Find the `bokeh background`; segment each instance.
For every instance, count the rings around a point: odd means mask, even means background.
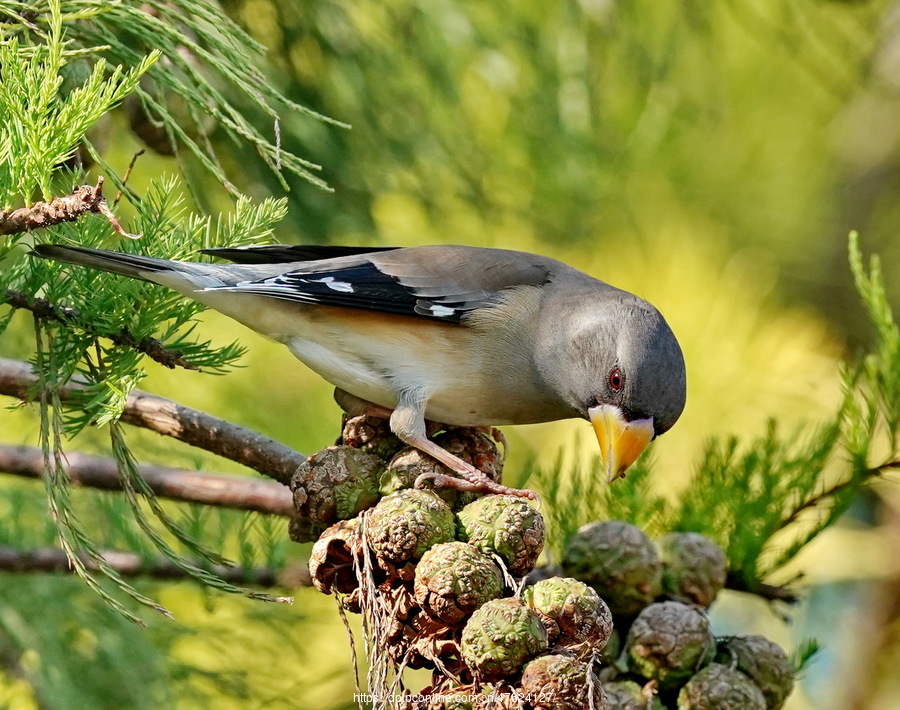
[[[894,275],[900,263],[900,4],[892,0],[676,0],[484,1],[468,0],[225,0],[225,11],[270,49],[270,80],[293,100],[353,126],[346,130],[300,114],[284,116],[279,129],[284,146],[320,164],[331,193],[297,179],[290,187],[290,215],[277,234],[280,241],[379,244],[459,243],[545,252],[648,299],[663,311],[682,343],[688,365],[689,401],[682,421],[654,446],[658,487],[676,496],[709,437],[757,435],[774,418],[787,430],[828,420],[840,403],[839,368],[872,337],[846,266],[847,232],[858,229],[865,252],[882,254],[891,301],[900,299]],[[350,650],[333,602],[301,589],[293,608],[276,608],[205,594],[186,584],[154,589],[178,621],[153,620],[147,632],[108,620],[103,605],[75,583],[20,579],[0,581],[8,598],[40,599],[29,611],[0,612],[3,628],[35,633],[28,613],[80,616],[61,628],[67,648],[111,672],[110,688],[122,692],[114,671],[127,669],[154,707],[263,708],[354,708]],[[816,637],[824,646],[788,704],[789,710],[853,710],[900,707],[900,486],[886,479],[860,500],[842,522],[810,546],[780,583],[794,581],[805,601],[788,610],[731,592],[715,605],[713,617],[717,633],[765,633],[792,651],[805,638]],[[154,370],[143,387],[245,424],[309,453],[333,441],[340,418],[327,387],[281,349],[211,314],[201,328],[220,343],[237,337],[251,347],[242,369],[222,378]],[[509,430],[513,470],[530,456],[552,462],[560,450],[586,457],[592,444],[585,424],[568,422]],[[259,199],[284,192],[250,152],[223,141],[211,125],[211,139],[239,189]],[[124,166],[140,145],[122,114],[106,129],[110,161]],[[165,156],[143,156],[130,180],[137,190],[159,174],[193,170]],[[206,460],[180,448],[162,453],[136,433],[134,445],[149,460],[201,466]],[[42,706],[24,685],[9,678],[0,698],[10,708]],[[229,209],[227,197],[212,183],[193,197],[205,210]],[[4,412],[0,423],[22,440],[33,440],[34,423]],[[4,354],[26,354],[27,335],[10,331]],[[83,615],[104,616],[104,632],[86,633]],[[48,671],[45,649],[20,662]],[[284,553],[301,560],[305,549],[290,544]],[[54,645],[35,637],[36,650]]]

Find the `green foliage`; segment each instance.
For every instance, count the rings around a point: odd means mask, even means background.
[[[803,268],[802,280],[832,267],[832,259],[809,257],[813,249],[827,250],[836,222],[837,200],[819,200],[839,178],[840,160],[822,160],[835,149],[835,126],[848,102],[866,88],[886,0],[847,3],[779,0],[709,3],[604,2],[444,3],[411,0],[387,6],[378,0],[295,2],[291,0],[229,0],[224,7],[276,51],[280,81],[316,109],[352,122],[353,131],[329,131],[305,121],[284,121],[284,141],[310,145],[316,161],[328,167],[334,197],[298,191],[295,229],[306,238],[350,242],[378,233],[386,243],[449,241],[489,244],[535,241],[548,251],[575,242],[595,254],[657,231],[688,213],[701,229],[722,225],[716,234],[736,250],[753,245]],[[258,166],[250,166],[257,181],[268,179]],[[896,189],[879,189],[893,202]]]
[[[572,536],[579,527],[591,521],[609,519],[627,520],[651,532],[663,530],[667,504],[665,499],[653,490],[652,482],[653,460],[648,453],[629,469],[625,478],[617,480],[611,485],[607,484],[605,470],[598,458],[588,464],[570,463],[561,451],[552,467],[540,467],[533,463],[527,465],[528,475],[523,485],[535,488],[539,493],[542,504],[541,510],[548,528],[547,549],[558,559]]]
[[[286,532],[287,522],[282,518],[200,505],[156,500],[157,504],[165,507],[165,515],[189,538],[183,541],[173,534],[163,533],[168,544],[181,555],[199,557],[192,552],[191,546],[199,541],[202,546],[233,558],[236,564],[246,570],[262,567],[277,571],[285,569],[290,543]],[[146,563],[160,563],[160,553],[134,518],[131,505],[121,493],[76,488],[68,491],[71,506],[79,511],[79,519],[99,549],[133,553]],[[29,550],[52,547],[58,540],[59,528],[48,515],[46,494],[29,481],[6,480],[0,500],[0,548]]]
[[[560,545],[581,525],[596,519],[623,519],[648,530],[653,536],[669,531],[698,531],[713,539],[727,551],[730,569],[751,590],[783,568],[811,541],[841,518],[862,486],[888,469],[897,467],[900,420],[900,334],[887,301],[878,258],[872,258],[868,271],[864,267],[856,234],[850,235],[850,265],[860,295],[875,329],[875,344],[858,366],[843,370],[844,404],[831,421],[812,430],[784,433],[773,420],[764,436],[744,443],[735,437],[709,441],[690,481],[675,501],[663,498],[652,490],[654,464],[645,457],[625,482],[606,489],[598,465],[586,473],[578,467],[558,485],[556,472],[538,470],[532,479],[543,494],[551,527],[557,528]],[[887,455],[875,466],[868,460],[874,445],[886,439]]]
[[[35,239],[107,247],[172,259],[194,258],[201,248],[252,244],[267,239],[286,212],[285,200],[268,199],[256,204],[239,196],[232,214],[218,219],[187,213],[175,180],[157,180],[139,202],[135,225],[141,239],[110,244],[110,227],[104,219],[89,217],[36,233],[10,235],[0,247],[0,294],[23,293],[28,301],[43,297],[59,317],[35,319],[35,370],[39,374],[41,435],[47,473],[45,479],[50,510],[58,526],[58,541],[70,558],[74,570],[89,586],[129,620],[140,620],[88,567],[88,561],[125,596],[167,614],[165,609],[132,586],[106,562],[95,535],[76,512],[63,462],[63,442],[91,425],[109,425],[111,452],[118,462],[127,502],[138,529],[153,548],[189,576],[210,587],[269,600],[274,598],[226,582],[186,557],[200,558],[202,565],[226,563],[225,559],[169,514],[141,478],[117,422],[130,392],[144,378],[142,342],[157,342],[186,366],[216,374],[229,370],[244,352],[235,342],[221,346],[196,339],[194,321],[202,306],[162,288],[135,281],[116,279],[31,258],[23,250]],[[52,3],[46,8],[0,2],[0,19],[19,18],[0,44],[3,79],[0,91],[0,204],[30,203],[34,189],[46,199],[67,180],[58,165],[72,155],[92,125],[131,92],[143,92],[138,83],[160,56],[155,50],[144,59],[132,48],[141,45],[110,34],[113,28],[139,36],[146,45],[156,31],[163,54],[171,61],[191,33],[125,3]],[[191,16],[205,27],[189,47],[211,61],[217,51],[224,57],[217,66],[248,88],[254,77],[236,64],[246,53],[234,44],[240,33],[229,23],[210,28],[211,6],[195,2]],[[216,104],[197,71],[177,85],[183,92],[191,89],[204,104],[221,108],[228,102]],[[239,558],[245,563],[255,555],[250,527],[237,533]],[[117,49],[133,70],[109,69],[97,52]],[[75,376],[85,387],[64,403],[59,389]],[[230,127],[252,139],[265,154],[267,144],[246,126],[232,120]],[[84,81],[66,84],[72,67],[88,70]],[[160,4],[154,8],[171,20],[175,5]],[[92,32],[106,42],[104,48],[84,43]],[[297,171],[301,166],[287,153],[282,159],[288,169]],[[262,104],[272,93],[261,89],[252,93]],[[177,75],[170,64],[160,77]],[[274,544],[267,555],[275,558]]]
[[[163,133],[171,151],[185,150],[234,195],[239,195],[221,167],[220,161],[207,137],[211,122],[221,126],[232,141],[247,142],[283,185],[283,170],[325,189],[326,185],[314,172],[320,167],[281,147],[279,133],[279,110],[286,110],[336,125],[343,125],[287,99],[262,73],[259,67],[264,49],[209,1],[139,2],[134,0],[106,3],[89,0],[54,0],[50,2],[24,2],[0,0],[0,24],[8,50],[40,54],[45,44],[50,52],[39,94],[45,103],[54,100],[65,83],[84,84],[86,90],[111,84],[99,98],[109,98],[109,104],[90,103],[88,91],[73,91],[72,109],[83,106],[76,123],[61,123],[66,138],[74,138],[60,154],[68,158],[88,128],[114,104],[133,91],[136,99],[128,110],[143,113],[143,117]],[[83,141],[88,152],[120,188],[124,187],[118,175],[104,162],[91,137]],[[246,114],[261,113],[274,128],[272,138],[265,137]],[[64,28],[66,35],[65,52],[54,48]],[[4,77],[19,78],[3,61]],[[15,89],[33,88],[35,84],[16,81]],[[49,151],[40,157],[46,163],[54,157]],[[245,105],[236,104],[235,97],[240,95]],[[111,73],[106,62],[118,66]],[[5,147],[0,139],[0,156]]]
[[[248,672],[248,654],[268,660],[302,659],[302,652],[292,640],[283,615],[272,606],[239,604],[225,610],[229,621],[201,631],[173,621],[144,630],[109,612],[78,579],[66,575],[4,575],[0,580],[3,608],[0,612],[0,642],[6,673],[2,680],[8,682],[11,674],[27,682],[36,707],[57,710],[153,710],[176,707],[223,707],[223,698],[253,708],[252,700],[264,699],[274,707],[297,707],[278,693],[267,671]],[[21,693],[20,700],[6,707],[22,707]]]
[[[67,411],[65,424],[68,432],[75,433],[91,423],[105,423],[119,416],[129,393],[145,375],[140,365],[143,355],[131,348],[101,340],[127,332],[135,342],[155,337],[195,368],[219,374],[235,364],[244,351],[235,343],[218,346],[195,339],[195,318],[204,307],[165,288],[130,279],[123,279],[28,257],[7,247],[8,254],[19,257],[0,275],[0,294],[9,289],[45,297],[52,303],[73,308],[78,315],[73,323],[45,325],[55,353],[56,375],[62,383],[77,373],[90,383]],[[174,259],[195,257],[201,248],[263,242],[269,238],[275,225],[285,215],[286,201],[270,199],[255,205],[245,198],[239,198],[233,214],[215,221],[210,218],[186,214],[174,180],[155,182],[142,202],[142,209],[138,224],[141,240],[118,245],[122,250]],[[108,225],[100,220],[61,225],[40,236],[48,241],[67,241],[89,246],[109,246]],[[97,282],[110,286],[97,289]]]
[[[58,540],[78,576],[116,611],[135,623],[143,623],[139,618],[108,592],[88,569],[85,558],[94,564],[102,575],[113,582],[118,590],[138,602],[168,616],[166,609],[141,593],[125,580],[106,560],[100,551],[94,538],[78,519],[70,498],[70,483],[65,469],[62,439],[62,406],[58,392],[61,380],[47,378],[47,373],[55,370],[55,358],[53,348],[45,353],[40,324],[36,322],[36,351],[35,370],[38,375],[38,384],[42,392],[40,404],[41,422],[40,438],[44,456],[45,473],[44,480],[48,496],[49,509],[58,527]]]
[[[799,675],[803,673],[815,659],[821,648],[820,644],[814,639],[806,639],[797,647],[792,655],[790,660],[796,674]]]
[[[876,44],[885,48],[884,0],[859,3],[728,2],[721,4],[584,3],[489,5],[482,3],[229,1],[225,4],[274,49],[278,70],[270,81],[255,69],[260,48],[208,3],[77,0],[60,4],[65,34],[59,98],[94,81],[94,59],[106,58],[105,82],[120,65],[127,76],[158,46],[164,57],[145,74],[125,106],[158,129],[186,166],[199,161],[232,191],[226,170],[257,186],[316,179],[314,167],[287,154],[299,144],[328,169],[338,195],[299,189],[294,228],[307,239],[469,242],[521,247],[582,241],[590,268],[622,277],[621,258],[658,259],[659,253],[641,253],[641,237],[675,226],[722,241],[735,260],[777,258],[797,291],[841,261],[821,256],[846,215],[880,221],[890,239],[896,235],[896,182],[871,156],[895,157],[885,141],[869,140],[848,162],[835,151],[856,121],[868,132],[879,97],[865,96],[869,75],[879,80]],[[709,442],[684,502],[662,498],[653,488],[667,462],[646,460],[611,488],[587,465],[557,488],[549,471],[537,471],[554,544],[584,521],[604,516],[634,520],[654,534],[679,526],[698,526],[725,541],[720,522],[728,511],[751,524],[727,539],[733,566],[746,559],[758,577],[769,573],[839,515],[862,481],[878,469],[881,439],[895,437],[897,397],[884,394],[897,382],[895,345],[874,352],[844,373],[849,396],[841,413],[813,431],[775,425],[758,440]],[[127,393],[141,378],[144,355],[107,339],[125,329],[137,336],[158,338],[204,370],[221,371],[236,363],[240,347],[198,341],[190,305],[152,286],[23,258],[32,237],[1,242],[2,285],[78,308],[76,324],[43,323],[41,353],[49,391],[74,372],[92,381],[82,402],[45,414],[51,473],[65,486],[55,444],[93,421],[114,423]],[[31,581],[3,591],[10,608],[42,612],[49,628],[39,652],[67,674],[48,695],[61,704],[108,665],[108,683],[146,665],[145,694],[112,693],[112,707],[172,706],[174,694],[155,693],[158,670],[118,624],[102,635],[122,639],[121,664],[101,656],[70,671],[65,655],[81,653],[85,644],[69,643],[66,604],[91,611],[90,596],[71,584],[31,596]],[[245,564],[252,559],[283,560],[285,545],[281,521],[257,520],[254,539],[235,515],[165,506],[181,532],[153,521],[164,542],[181,555],[195,555],[180,535]],[[132,249],[158,256],[184,255],[202,242],[203,219],[184,214],[175,186],[158,182],[147,196],[125,193],[141,209],[131,229],[145,235]],[[97,548],[127,548],[158,556],[122,496],[91,497],[74,490],[56,506],[68,506]],[[27,60],[52,29],[47,3],[0,0],[0,44]],[[56,538],[57,530],[36,500],[32,516],[19,513],[20,495],[3,493],[10,542]],[[89,216],[37,238],[119,248],[102,218]],[[228,219],[240,233],[207,222],[212,244],[239,244],[255,238],[256,219],[241,214],[243,201]],[[352,118],[356,131],[337,131],[280,98],[279,91],[332,115]],[[85,150],[106,166],[99,133],[126,133],[121,115],[89,135]],[[58,195],[82,178],[56,170],[49,185]],[[764,489],[770,483],[789,490],[783,505],[772,505]],[[862,293],[880,282],[857,260]],[[243,697],[240,690],[209,673],[209,687]],[[854,188],[867,195],[880,190],[882,204],[853,201]],[[850,97],[866,97],[867,105],[847,119]],[[891,314],[874,288],[869,311]],[[196,204],[212,203],[202,186],[192,186]],[[835,272],[829,283],[829,298],[844,292]],[[80,623],[100,629],[102,611]],[[11,140],[0,125],[0,155]],[[0,312],[0,332],[13,313]],[[172,227],[172,242],[155,235]],[[837,425],[838,441],[824,454]],[[279,123],[274,108],[290,109]],[[815,464],[801,472],[805,455]],[[99,582],[116,599],[115,586]],[[19,318],[11,335],[21,339]]]
[[[825,487],[827,467],[838,443],[840,428],[835,424],[825,426],[805,438],[799,432],[786,436],[779,432],[775,423],[771,421],[767,435],[740,448],[737,439],[710,443],[670,522],[672,530],[694,530],[708,535],[726,550],[732,570],[738,571],[750,587],[787,562],[808,542],[834,521],[850,502],[852,490],[837,504],[836,500],[829,513],[815,520],[799,534],[802,541],[787,548],[774,563],[766,564],[764,553],[769,552],[776,534],[797,522],[798,515]]]
[[[215,588],[271,600],[268,596],[237,587],[190,563],[157,532],[142,507],[141,499],[146,500],[156,521],[190,552],[211,562],[222,563],[221,556],[195,540],[167,515],[137,473],[134,461],[116,424],[129,393],[144,376],[141,352],[103,339],[127,331],[135,341],[154,336],[172,347],[181,346],[181,355],[195,366],[222,373],[241,355],[242,349],[234,344],[219,348],[191,339],[195,317],[203,308],[165,289],[132,280],[105,280],[109,287],[97,288],[95,279],[103,278],[87,270],[70,269],[19,254],[19,260],[0,276],[0,293],[9,288],[33,295],[41,293],[53,303],[73,308],[79,315],[75,323],[35,322],[38,348],[35,366],[47,395],[41,399],[42,437],[49,474],[46,479],[51,508],[60,525],[60,542],[73,559],[76,572],[116,609],[134,621],[138,618],[97,582],[77,556],[82,552],[126,595],[157,610],[166,610],[140,593],[106,564],[94,540],[77,516],[68,495],[69,483],[61,463],[63,434],[74,436],[90,424],[111,424],[111,451],[119,462],[127,498],[139,527],[159,551],[190,575]],[[203,247],[228,246],[265,239],[285,211],[285,201],[268,200],[256,206],[241,198],[232,217],[214,221],[194,215],[185,215],[173,182],[155,184],[142,203],[140,225],[143,236],[138,242],[127,241],[125,248],[136,252],[152,248],[154,255],[174,258],[187,257]],[[100,229],[80,223],[52,230],[79,244],[104,244]],[[88,385],[70,401],[60,402],[59,388],[77,374]]]
[[[102,57],[94,64],[87,80],[60,96],[64,68],[72,61],[97,50],[93,48],[70,49],[71,40],[65,40],[60,2],[55,0],[48,3],[48,28],[37,33],[42,43],[21,42],[14,36],[0,43],[0,208],[9,207],[17,199],[26,205],[30,205],[36,188],[45,201],[51,198],[51,177],[58,167],[72,156],[90,128],[106,113],[136,89],[141,78],[160,58],[155,50],[137,60],[127,72],[120,65],[110,70]],[[0,3],[0,16],[4,15],[4,3]]]
[[[39,706],[59,710],[85,710],[101,708],[132,708],[136,710],[152,710],[161,706],[171,706],[173,700],[166,659],[155,653],[155,646],[162,638],[153,639],[126,622],[103,613],[103,608],[90,605],[90,595],[76,579],[60,580],[37,577],[7,576],[0,583],[0,590],[6,603],[0,617],[0,645],[6,658],[15,659],[21,674],[31,687]],[[176,628],[170,628],[168,639],[171,644],[185,632]],[[96,634],[104,631],[102,643]]]
[[[876,254],[871,257],[867,274],[863,261],[858,235],[854,232],[850,236],[849,252],[851,269],[856,287],[861,296],[875,330],[876,346],[864,357],[860,368],[845,373],[846,388],[853,389],[855,396],[848,405],[852,413],[847,423],[848,450],[858,468],[865,466],[872,439],[879,425],[887,437],[890,456],[896,459],[898,452],[898,436],[900,432],[900,334],[886,295],[880,259]]]

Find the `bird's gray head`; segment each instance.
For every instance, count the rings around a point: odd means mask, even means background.
[[[601,391],[593,394],[599,404],[606,403],[619,406],[626,420],[653,418],[654,436],[661,435],[673,426],[682,413],[686,398],[686,380],[685,365],[681,349],[672,331],[660,313],[646,302],[636,299],[634,304],[622,303],[620,316],[614,320],[616,329],[612,334],[615,339],[608,351],[616,353],[605,382],[601,382]]]
[[[638,297],[608,287],[587,297],[593,304],[585,309],[585,300],[565,318],[555,322],[567,324],[565,337],[555,339],[546,362],[552,362],[554,371],[543,373],[560,396],[581,416],[591,421],[597,435],[610,480],[622,475],[652,439],[670,429],[681,415],[686,400],[686,374],[682,351],[673,333],[658,310]]]

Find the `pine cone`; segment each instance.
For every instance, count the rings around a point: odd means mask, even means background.
[[[490,600],[473,613],[463,630],[460,648],[463,659],[471,670],[483,677],[503,677],[518,673],[527,660],[547,649],[548,641],[546,632],[537,614],[515,598]]]
[[[459,539],[469,543],[488,555],[497,554],[504,562],[512,576],[522,576],[533,568],[543,548],[545,533],[544,521],[539,512],[520,498],[507,495],[487,495],[467,505],[457,514]]]
[[[479,710],[480,706],[474,698],[478,696],[476,692],[471,686],[461,686],[455,689],[440,691],[433,690],[425,694],[430,696],[429,702],[426,706],[427,710]]]
[[[404,447],[403,442],[391,431],[388,419],[368,415],[356,416],[352,417],[345,415],[343,422],[341,441],[344,445],[350,446],[375,455],[384,460],[388,460]]]
[[[436,545],[426,552],[417,566],[415,580],[415,597],[420,606],[434,616],[449,624],[458,624],[487,601],[501,597],[504,585],[502,575],[495,563],[476,548],[466,543],[450,542]]]
[[[421,490],[403,490],[382,499],[369,515],[367,522],[367,536],[369,544],[379,559],[393,565],[402,565],[408,561],[420,559],[424,553],[437,544],[454,540],[455,524],[453,513],[445,503],[432,492]]]
[[[562,566],[565,573],[592,586],[607,604],[614,616],[631,617],[653,601],[661,592],[661,565],[655,546],[639,528],[619,520],[590,523],[579,529],[569,543],[563,557]]]
[[[729,636],[719,640],[715,661],[736,669],[747,675],[761,690],[765,698],[768,710],[780,710],[793,688],[795,672],[789,659],[781,647],[760,635]]]
[[[604,684],[604,689],[607,695],[609,704],[609,710],[665,710],[664,706],[655,694],[645,694],[641,686],[633,681],[616,681]]]
[[[657,680],[661,689],[670,689],[678,686],[711,661],[715,651],[715,642],[708,619],[701,608],[676,602],[662,602],[653,604],[644,609],[631,626],[626,643],[629,667],[634,672],[648,679]]]
[[[597,710],[609,710],[608,700],[599,681],[589,668],[587,664],[563,655],[545,655],[532,660],[525,666],[521,681],[521,691],[529,704],[535,710],[582,710],[591,706]],[[588,673],[592,674],[592,678],[588,678]]]
[[[291,527],[292,539],[300,543],[311,540],[301,538],[314,532],[317,526],[326,527],[338,521],[353,518],[361,511],[376,504],[379,498],[378,482],[385,465],[377,456],[346,446],[331,446],[310,456],[294,473],[290,485],[293,495],[295,510]]]
[[[331,594],[333,590],[344,595],[356,589],[358,584],[353,565],[353,559],[362,553],[362,541],[357,518],[349,521],[340,521],[326,530],[313,546],[309,561],[309,569],[314,586],[323,594]]]
[[[678,697],[678,710],[766,710],[766,703],[762,691],[740,672],[719,664],[712,664],[697,673],[680,691]]]
[[[692,532],[669,534],[658,540],[657,544],[663,565],[662,582],[663,593],[671,597],[696,604],[708,608],[725,585],[727,570],[727,561],[724,551],[705,536]]]
[[[552,620],[559,633],[557,643],[567,648],[578,647],[587,655],[600,651],[606,646],[613,629],[612,616],[607,606],[592,588],[574,578],[553,577],[540,581],[525,589],[522,596],[525,603],[545,617]]]
[[[478,429],[473,428],[457,427],[444,432],[434,438],[434,442],[446,450],[474,466],[496,482],[500,482],[502,477],[503,459],[497,446],[493,440]],[[385,495],[403,489],[413,487],[418,477],[424,474],[437,474],[453,477],[457,475],[441,463],[419,450],[412,447],[406,447],[398,452],[391,460],[380,481],[380,491]],[[480,494],[460,491],[450,488],[438,488],[434,491],[456,510],[478,498]]]

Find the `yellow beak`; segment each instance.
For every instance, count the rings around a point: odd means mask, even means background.
[[[600,446],[601,456],[607,472],[607,479],[610,483],[624,474],[627,469],[634,463],[652,439],[654,435],[653,418],[626,421],[620,409],[614,405],[602,404],[588,409],[588,415],[596,434]]]

